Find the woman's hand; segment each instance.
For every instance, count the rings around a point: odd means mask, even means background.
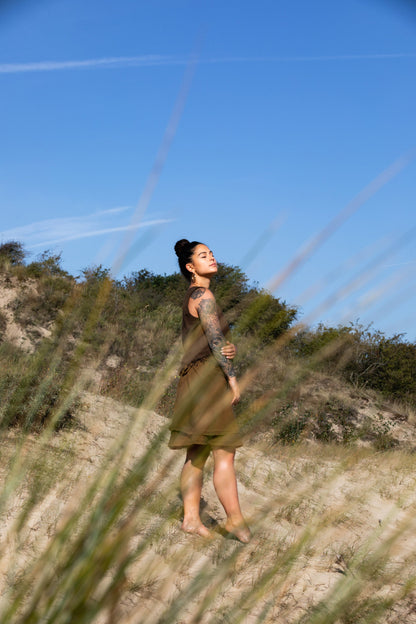
[[[233,406],[237,404],[240,400],[240,392],[238,383],[236,378],[235,376],[230,378],[229,379],[229,384],[232,394],[233,394],[232,403]]]
[[[227,358],[228,359],[233,359],[235,356],[237,352],[236,346],[228,341],[227,341],[225,347],[224,345],[221,349],[221,354]]]

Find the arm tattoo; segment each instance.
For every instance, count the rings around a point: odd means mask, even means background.
[[[204,294],[206,289],[201,287],[200,287],[196,289],[191,293],[190,297],[195,300],[201,298]]]
[[[227,378],[235,377],[235,372],[231,361],[221,354],[221,348],[226,342],[220,326],[216,307],[215,300],[211,299],[202,299],[198,306],[199,317],[210,347],[213,354]]]

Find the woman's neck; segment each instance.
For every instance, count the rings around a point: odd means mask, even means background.
[[[200,276],[198,276],[195,281],[196,282],[191,282],[190,286],[192,287],[196,287],[209,288],[210,284],[210,279],[206,277]]]

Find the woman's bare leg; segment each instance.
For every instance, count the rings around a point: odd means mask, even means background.
[[[200,445],[193,445],[188,448],[184,466],[182,471],[180,484],[184,507],[184,519],[182,525],[182,530],[188,533],[192,533],[200,535],[204,537],[211,537],[211,533],[208,528],[204,526],[200,518],[200,503],[203,479],[203,469],[210,452],[208,447]]]
[[[213,449],[214,465],[214,486],[220,501],[223,506],[227,516],[227,521],[225,527],[226,531],[233,534],[241,541],[245,543],[250,542],[251,534],[242,514],[239,502],[236,477],[234,466],[234,462],[235,450],[220,449]]]

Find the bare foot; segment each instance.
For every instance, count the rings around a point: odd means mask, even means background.
[[[242,543],[249,543],[252,537],[251,531],[247,525],[244,521],[240,523],[236,524],[228,520],[225,526],[225,530],[228,535],[232,535]]]
[[[184,522],[181,527],[182,530],[187,533],[192,534],[198,535],[205,538],[214,539],[212,534],[207,527],[205,527],[202,523],[196,524],[189,524]]]

